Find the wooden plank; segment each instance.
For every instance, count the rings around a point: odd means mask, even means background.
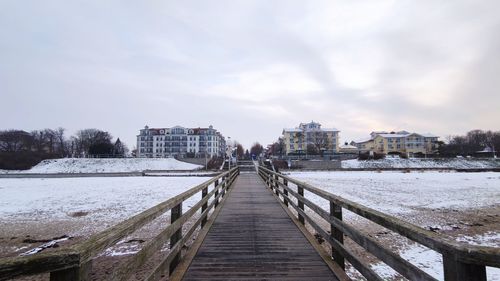
[[[477,265],[465,264],[459,261],[455,256],[449,255],[443,255],[444,279],[446,281],[487,281],[486,271],[486,267],[481,265]]]
[[[182,239],[180,243],[171,248],[168,256],[159,263],[156,267],[149,275],[145,280],[151,281],[155,280],[159,280],[164,274],[167,270],[174,256],[180,251],[182,247],[190,238],[196,229],[198,225],[200,225],[203,218],[207,216],[210,210],[215,207],[215,202],[218,200],[213,200],[208,206],[206,210],[202,213],[200,217],[191,227],[186,234]],[[219,199],[223,195],[219,193],[215,199]],[[168,273],[172,274],[176,272],[176,270],[172,271]],[[212,216],[218,213],[215,213],[219,211],[214,211],[214,214]],[[210,194],[214,193],[215,191],[214,189]],[[180,263],[183,263],[182,259]]]
[[[70,268],[68,269],[56,271],[52,271],[50,274],[50,281],[73,281],[77,280],[82,281],[91,281],[92,261],[87,261],[87,262],[79,266]]]
[[[298,194],[303,197],[304,195],[304,190],[302,186],[298,185],[297,186]],[[304,202],[299,199],[298,200],[298,208],[302,210],[304,210]],[[302,214],[299,214],[298,218],[301,223],[304,224],[305,224],[305,222],[304,218]],[[299,198],[298,196],[297,198]]]
[[[350,225],[347,224],[334,217],[330,216],[327,212],[309,200],[302,197],[302,199],[307,206],[332,225],[333,225],[342,232],[347,235],[354,241],[371,253],[386,263],[396,271],[411,280],[425,280],[434,281],[437,280],[417,267],[381,245],[372,239],[363,234]],[[299,195],[292,190],[289,189],[290,194],[298,198]]]
[[[236,180],[231,192],[213,225],[185,275],[183,280],[237,280],[241,279],[296,280],[336,280],[333,273],[276,201],[273,196],[265,187],[255,173],[251,174],[243,173]]]
[[[141,250],[122,264],[116,268],[109,278],[111,280],[122,280],[126,279],[132,275],[136,269],[143,265],[155,251],[159,251],[171,236],[179,230],[185,222],[187,222],[201,207],[205,205],[212,196],[214,196],[215,190],[214,189],[204,197],[174,222],[168,226],[156,236],[143,246]],[[201,220],[207,216],[208,212],[206,210],[212,208],[216,200],[214,200],[200,216]]]
[[[62,249],[53,252],[41,253],[32,256],[8,258],[4,258],[0,259],[0,280],[9,280],[19,276],[36,274],[46,272],[63,270],[79,266],[80,264],[80,254],[72,249]]]
[[[335,203],[343,207],[378,224],[396,232],[414,241],[441,253],[454,255],[458,261],[468,264],[473,264],[497,267],[500,267],[500,248],[467,245],[463,243],[457,242],[437,233],[432,232],[409,223],[394,217],[356,203],[338,196],[329,193],[308,184],[280,174],[282,178],[297,185],[302,187],[306,190],[327,200]],[[266,173],[273,173],[272,171],[263,167],[259,167]]]
[[[207,187],[202,190],[202,199],[206,197],[208,194],[208,187]],[[202,206],[201,212],[203,213],[207,208],[208,206],[208,202],[205,202]],[[203,228],[207,221],[207,216],[204,216],[201,223],[201,227]]]
[[[179,219],[182,214],[182,203],[181,203],[171,209],[171,224],[175,222],[178,218]],[[181,240],[182,236],[182,227],[181,227],[171,236],[170,241],[170,247],[172,248]],[[180,258],[180,254],[176,254],[172,259],[171,264],[170,262],[169,272],[172,272],[175,268],[179,262]],[[219,181],[216,181],[216,186],[218,182]]]
[[[344,242],[344,235],[342,231],[333,224],[330,224],[330,236],[341,244],[345,243]],[[330,217],[333,217],[339,220],[342,220],[342,208],[334,203],[330,201]],[[331,250],[332,252],[332,257],[334,260],[341,268],[345,270],[345,264],[344,257],[337,251],[336,251],[333,246]]]
[[[369,280],[375,280],[382,281],[383,279],[374,271],[367,265],[366,265],[353,253],[338,241],[334,239],[324,230],[312,219],[297,205],[290,200],[289,205],[295,209],[315,230],[318,233],[337,251],[351,263],[361,274]]]
[[[81,254],[82,263],[90,259],[110,246],[116,243],[139,228],[153,220],[162,214],[200,191],[207,186],[213,183],[221,177],[230,172],[226,172],[199,185],[164,202],[157,205],[102,232],[91,237],[85,242],[74,247]]]

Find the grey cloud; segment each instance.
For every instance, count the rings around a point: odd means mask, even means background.
[[[269,142],[278,137],[282,129],[312,119],[341,129],[344,141],[364,136],[371,130],[402,128],[445,134],[458,133],[478,127],[493,129],[500,116],[495,106],[499,101],[497,75],[500,63],[497,53],[500,45],[496,35],[500,21],[496,14],[500,5],[494,1],[412,2],[398,1],[384,11],[384,17],[365,28],[339,34],[320,33],[322,21],[306,4],[300,1],[203,2],[199,1],[135,3],[91,1],[73,2],[52,0],[41,2],[21,3],[17,1],[3,1],[0,5],[0,90],[1,100],[0,129],[16,127],[26,129],[63,126],[71,131],[86,127],[98,127],[108,130],[132,146],[138,129],[146,124],[153,126],[206,126],[212,124],[226,135],[239,140],[248,146],[254,141]],[[272,65],[287,65],[299,69],[307,81],[312,80],[321,85],[320,89],[304,90],[303,95],[293,96],[286,92],[275,93],[268,99],[252,103],[236,98],[239,88],[234,88],[234,98],[215,95],[208,90],[216,85],[239,85],[230,79],[249,72],[260,72]],[[362,60],[361,50],[376,50],[384,60],[378,62],[374,85],[363,87],[349,87],[337,74],[347,70],[331,62],[331,55]],[[423,89],[435,90],[440,87],[439,82],[418,80],[425,74],[432,72],[442,76],[450,67],[455,65],[461,76],[456,76],[442,88],[450,98],[446,103],[433,106],[417,102],[408,95],[420,82]],[[314,2],[325,11],[346,8],[330,1]],[[314,22],[306,26],[301,22],[307,15]],[[468,63],[461,62],[466,55],[471,57]],[[373,92],[379,93],[377,97],[366,97]],[[349,20],[363,21],[362,17]]]

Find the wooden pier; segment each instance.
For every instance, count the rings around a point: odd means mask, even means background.
[[[235,182],[233,189],[184,276],[183,280],[319,280],[338,280],[324,261],[280,205],[262,180],[254,173],[242,173]]]

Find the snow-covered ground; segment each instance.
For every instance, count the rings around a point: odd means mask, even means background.
[[[184,162],[171,158],[92,158],[64,158],[60,159],[44,160],[29,170],[19,171],[12,171],[0,170],[0,173],[70,173],[90,173],[123,172],[134,172],[148,170],[192,170],[201,168],[201,166]]]
[[[114,177],[108,178],[100,177],[98,178],[58,178],[42,179],[38,178],[10,179],[0,179],[0,234],[8,234],[10,230],[6,225],[46,225],[56,222],[69,223],[68,233],[60,233],[72,236],[87,235],[102,230],[183,192],[209,179],[208,177]],[[194,202],[198,201],[200,196],[194,195],[183,205],[188,209]],[[16,235],[22,234],[23,230],[12,229]]]
[[[435,171],[403,173],[404,172],[385,171],[387,172],[292,172],[290,176],[326,191],[385,213],[390,214],[423,227],[435,226],[439,229],[445,229],[448,221],[452,220],[462,212],[493,208],[500,205],[500,173],[489,172],[476,173],[440,172]],[[400,255],[439,280],[443,279],[442,259],[440,254],[425,247],[401,239]],[[475,245],[500,247],[500,230],[497,225],[492,225],[493,230],[486,233],[475,235],[458,235],[455,240]],[[392,280],[399,280],[395,272],[383,263],[378,263],[371,266],[384,278]],[[329,202],[306,191],[304,195],[326,210],[329,210]],[[500,280],[500,269],[494,268],[487,268],[488,280]],[[344,216],[346,221],[352,220],[357,221],[360,217],[345,211]],[[435,213],[441,213],[445,216],[433,217]],[[362,219],[359,223],[365,223]],[[499,214],[488,214],[495,216]]]
[[[475,208],[500,204],[500,173],[491,172],[477,173],[437,172],[432,171],[422,172],[403,173],[398,171],[372,172],[292,172],[290,176],[347,199],[389,214],[400,215],[410,214],[421,209],[449,208],[454,209]],[[326,200],[321,200],[317,202],[324,204],[325,210],[328,205]]]
[[[444,280],[444,272],[442,264],[442,255],[426,247],[416,244],[411,244],[399,253],[402,257],[438,280]],[[398,274],[391,268],[383,263],[379,263],[372,265],[372,268],[385,279],[394,279],[399,280]],[[496,281],[500,280],[500,268],[486,267],[487,281]],[[493,246],[500,247],[500,243],[491,242],[490,237],[485,239],[482,235],[474,237],[468,237],[471,239],[478,239],[489,242],[481,244],[484,246]]]
[[[500,168],[500,160],[486,160],[468,159],[464,158],[460,159],[459,158],[453,159],[402,159],[398,157],[391,157],[389,156],[384,159],[374,160],[359,160],[355,159],[342,161],[341,164],[342,168],[449,168],[466,169],[489,168]]]

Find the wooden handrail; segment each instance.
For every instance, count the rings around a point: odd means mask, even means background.
[[[339,247],[337,239],[332,241],[333,230],[329,236],[323,229],[318,229],[319,225],[304,211],[304,204],[323,219],[329,223],[332,227],[350,238],[404,276],[412,280],[435,280],[434,278],[403,259],[363,233],[357,230],[351,225],[346,224],[340,219],[315,204],[304,196],[303,190],[306,190],[320,197],[329,201],[331,205],[340,206],[365,218],[442,254],[445,268],[445,280],[486,280],[485,266],[500,267],[500,248],[480,246],[473,246],[454,241],[440,234],[429,231],[394,217],[324,191],[308,184],[259,166],[259,174],[269,187],[282,196],[285,205],[290,206],[296,211],[301,222],[305,220],[327,241],[338,251],[343,252]],[[297,191],[292,190],[287,184],[292,183],[296,185]],[[289,199],[289,194],[297,199],[297,205]],[[358,270],[367,272],[365,268],[358,268]],[[346,258],[353,259],[348,252]],[[366,276],[371,280],[374,276]]]
[[[7,280],[15,277],[50,272],[52,280],[76,280],[85,279],[87,274],[86,270],[90,270],[92,259],[101,252],[166,212],[180,206],[180,210],[182,214],[182,202],[196,194],[202,191],[202,196],[198,202],[183,215],[182,215],[163,230],[152,240],[142,247],[140,251],[124,265],[120,266],[115,270],[110,278],[114,280],[120,280],[132,274],[134,269],[145,263],[151,254],[162,247],[174,233],[181,233],[182,225],[190,219],[198,210],[202,210],[201,216],[184,236],[180,238],[175,245],[171,245],[171,251],[165,263],[170,264],[172,253],[178,254],[182,246],[195,232],[197,226],[202,225],[212,208],[216,207],[219,200],[225,193],[239,173],[238,166],[215,177],[157,205],[146,210],[118,224],[92,236],[88,239],[71,247],[47,253],[42,253],[31,256],[0,259],[0,280]],[[158,280],[150,278],[163,275],[165,267],[155,269],[156,275],[152,273],[148,280]],[[214,185],[213,191],[208,192],[208,187]],[[209,205],[208,201],[213,197],[215,198]]]

